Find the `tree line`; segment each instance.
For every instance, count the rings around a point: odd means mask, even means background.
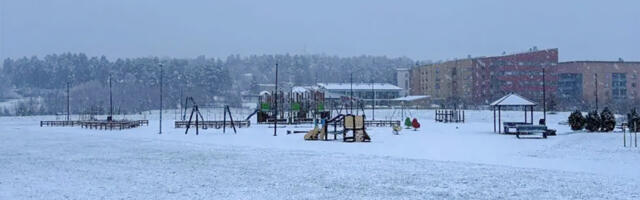
[[[117,112],[128,113],[157,109],[159,105],[160,63],[164,71],[163,82],[164,108],[177,108],[185,96],[192,96],[201,104],[213,104],[239,106],[243,95],[253,95],[258,83],[273,83],[276,62],[279,66],[280,84],[309,85],[321,82],[348,82],[352,71],[354,82],[378,82],[395,83],[395,68],[415,65],[414,61],[408,58],[389,58],[382,56],[341,57],[322,55],[256,55],[248,56],[232,55],[225,58],[208,58],[201,56],[194,58],[166,58],[150,57],[109,59],[104,56],[90,57],[82,53],[65,53],[47,55],[41,58],[37,57],[9,58],[4,60],[0,69],[0,100],[14,98],[31,99],[22,103],[15,109],[17,115],[30,114],[51,114],[65,112],[67,82],[70,86],[72,113],[94,112],[99,114],[108,112],[109,104],[109,80],[111,76],[114,108]]]

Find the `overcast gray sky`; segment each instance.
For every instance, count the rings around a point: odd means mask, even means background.
[[[415,59],[436,61],[462,57],[499,55],[503,52],[519,52],[534,46],[541,48],[559,48],[560,60],[615,60],[619,57],[629,60],[640,60],[640,1],[571,1],[539,0],[435,1],[321,0],[315,1],[293,0],[257,0],[201,1],[197,0],[173,1],[151,0],[0,0],[0,58],[17,57],[69,52],[83,52],[91,56],[105,55],[110,58],[148,56],[194,57],[200,55],[223,58],[230,54],[272,54],[276,53],[309,54],[322,53],[341,56],[368,55],[406,56]]]

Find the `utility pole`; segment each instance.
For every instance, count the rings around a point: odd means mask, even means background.
[[[66,107],[67,113],[67,119],[65,120],[70,121],[70,88],[69,90],[70,86],[70,84],[71,83],[67,82],[67,103]]]
[[[353,72],[351,72],[350,77],[350,114],[353,114],[353,101],[354,103],[353,98],[354,98],[353,95]]]
[[[375,92],[373,79],[371,80],[372,90],[372,96],[373,94],[372,101],[372,120],[375,120],[375,96],[376,96]]]
[[[278,110],[278,64],[276,61],[275,80],[275,93],[274,91],[275,107],[274,124],[274,132],[273,136],[277,136],[277,128]]]
[[[543,117],[545,124],[545,126],[547,121],[546,118],[546,85],[545,72],[545,68],[543,67],[542,75],[543,83],[542,81],[543,89]],[[533,120],[532,118],[532,122],[533,124]]]
[[[163,65],[161,64],[159,64],[160,70],[160,104],[159,121],[159,133],[157,134],[162,134],[162,124],[163,100]]]
[[[111,121],[113,120],[113,112],[112,95],[112,77],[110,73],[109,76],[109,94],[110,100],[109,98],[110,102],[110,110],[108,120]]]
[[[598,110],[598,81],[597,72],[595,75],[595,101],[596,113]]]

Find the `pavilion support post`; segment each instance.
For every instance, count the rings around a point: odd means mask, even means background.
[[[498,133],[500,134],[502,130],[501,117],[501,106],[498,106]]]
[[[530,110],[531,120],[531,124],[534,124],[533,112],[534,112],[533,106],[530,106]]]
[[[497,107],[493,106],[493,120],[494,130],[494,134],[496,131],[496,108]]]
[[[526,106],[522,107],[524,108],[524,122],[527,123],[527,107]]]

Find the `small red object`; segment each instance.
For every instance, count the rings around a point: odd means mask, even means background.
[[[412,121],[412,128],[413,126],[414,130],[417,130],[417,128],[420,128],[420,124],[415,117]]]

